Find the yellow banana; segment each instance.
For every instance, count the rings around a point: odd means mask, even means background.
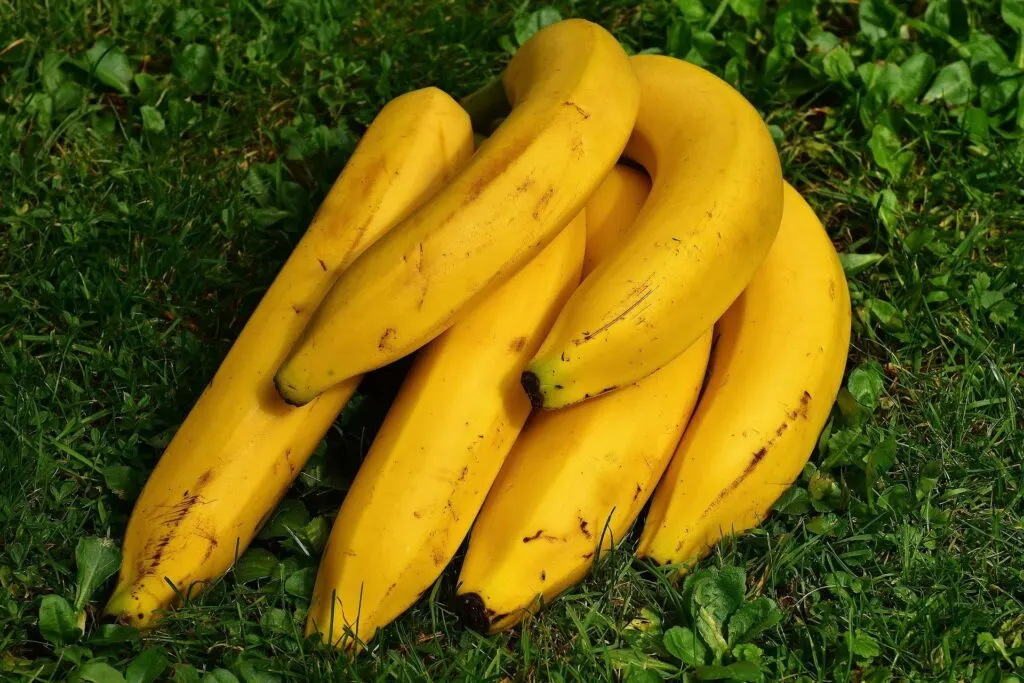
[[[653,180],[651,194],[622,246],[589,275],[570,299],[541,348],[525,370],[522,381],[535,407],[560,408],[635,382],[668,363],[708,330],[740,293],[766,255],[778,228],[782,207],[782,180],[778,156],[769,132],[755,109],[731,86],[697,66],[664,56],[642,55],[630,59],[641,85],[641,105],[625,155],[645,167]]]
[[[576,215],[618,158],[628,138],[638,107],[638,85],[625,53],[612,36],[600,26],[581,20],[566,20],[539,31],[514,55],[502,79],[513,110],[462,171],[434,198],[361,257],[336,283],[275,378],[280,393],[291,403],[300,405],[346,378],[372,370],[414,351],[441,333],[470,302],[512,276]]]
[[[305,407],[295,408],[280,400],[271,377],[334,279],[360,252],[442,186],[471,153],[473,140],[469,118],[453,99],[434,88],[407,93],[386,105],[372,123],[304,235],[259,304],[216,373],[163,454],[135,506],[124,540],[124,558],[117,587],[105,611],[138,627],[149,627],[158,617],[155,611],[175,605],[176,595],[167,578],[185,594],[224,573],[247,546],[357,386],[358,376],[336,387]]]
[[[651,181],[644,173],[626,165],[619,164],[612,169],[586,205],[587,229],[587,245],[584,259],[583,276],[587,276],[605,256],[610,254],[622,243],[650,193]]]
[[[623,537],[636,518],[665,469],[697,401],[708,358],[711,337],[710,330],[689,349],[660,370],[636,384],[597,399],[559,411],[535,413],[514,446],[476,521],[459,579],[457,604],[465,622],[477,630],[494,632],[512,626],[588,574],[597,550],[606,550]],[[587,205],[588,233],[587,254],[593,264],[613,252],[622,225],[630,225],[648,191],[642,174],[622,166],[615,168]]]
[[[504,285],[485,298],[425,349],[414,365],[343,502],[322,559],[308,616],[307,632],[319,632],[327,642],[346,647],[359,646],[412,605],[440,575],[464,539],[504,459],[529,415],[530,405],[519,384],[519,374],[580,278],[586,231],[582,212],[554,241]]]
[[[850,300],[843,269],[823,226],[798,192],[786,184],[783,222],[774,244],[752,281],[718,324],[716,349],[706,390],[664,478],[655,493],[637,552],[662,564],[693,563],[724,535],[741,532],[760,523],[774,502],[798,476],[812,452],[839,388],[848,352],[851,318]]]

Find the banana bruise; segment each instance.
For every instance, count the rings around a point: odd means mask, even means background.
[[[512,626],[588,575],[596,555],[620,541],[638,516],[672,456],[698,398],[710,348],[710,330],[685,352],[660,370],[630,387],[564,410],[535,413],[514,446],[475,523],[458,583],[457,608],[466,624],[479,631],[495,632]],[[642,173],[620,165],[612,171],[587,205],[587,260],[592,266],[613,252],[625,226],[629,227],[647,196],[649,183]]]
[[[404,612],[436,581],[461,544],[507,454],[530,413],[530,405],[519,384],[519,374],[579,280],[586,234],[583,213],[515,276],[464,315],[455,325],[427,346],[412,367],[341,507],[320,565],[307,622],[308,633],[319,632],[326,642],[345,648],[361,647],[382,627]]]
[[[226,571],[246,548],[358,385],[359,377],[351,378],[300,409],[282,402],[273,385],[271,377],[339,272],[381,235],[440,188],[470,156],[473,142],[469,117],[451,97],[433,87],[404,94],[386,105],[371,124],[307,230],[258,305],[217,371],[164,452],[135,505],[125,536],[122,565],[116,589],[106,606],[106,613],[137,627],[150,627],[159,617],[160,611],[178,604],[178,593],[188,596]]]
[[[800,194],[787,184],[781,227],[772,249],[747,288],[718,323],[712,368],[702,400],[653,499],[637,552],[661,564],[677,564],[685,571],[723,537],[759,525],[777,499],[794,481],[811,455],[838,391],[847,359],[851,320],[850,298],[842,266],[823,226]]]
[[[629,136],[638,107],[638,86],[628,58],[612,35],[596,24],[581,20],[564,20],[539,31],[514,55],[502,79],[512,111],[461,172],[439,194],[358,259],[336,283],[276,376],[277,389],[288,402],[300,405],[347,378],[383,366],[419,348],[445,330],[468,304],[503,283],[534,256],[575,216],[617,160]]]
[[[741,292],[766,255],[777,232],[782,209],[782,180],[779,159],[770,133],[756,110],[733,88],[704,69],[669,57],[642,55],[630,59],[641,85],[641,105],[625,155],[645,167],[654,182],[650,195],[621,247],[586,278],[560,315],[547,339],[525,370],[522,381],[535,407],[548,409],[564,407],[635,382],[669,363],[709,329]]]

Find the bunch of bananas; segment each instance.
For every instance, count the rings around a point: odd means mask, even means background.
[[[306,625],[334,646],[359,647],[429,590],[469,535],[455,602],[467,625],[487,633],[508,628],[586,576],[597,554],[619,542],[651,500],[636,554],[685,571],[724,536],[756,526],[805,465],[834,401],[844,370],[850,334],[850,297],[837,253],[811,208],[782,177],[776,148],[758,112],[732,87],[695,65],[662,56],[628,56],[608,31],[584,20],[567,20],[541,30],[516,53],[498,84],[458,103],[434,88],[410,92],[385,105],[366,133],[315,218],[148,479],[127,528],[120,580],[106,610],[140,628],[229,569],[256,534],[366,373],[422,348],[340,509],[321,562]],[[505,118],[475,152],[472,123]]]

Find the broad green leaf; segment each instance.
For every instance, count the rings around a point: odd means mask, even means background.
[[[844,253],[839,255],[840,261],[847,276],[852,277],[874,265],[884,260],[884,255],[875,253],[871,254],[856,254]]]
[[[1011,105],[1016,103],[1018,90],[1021,84],[1019,79],[998,77],[995,82],[981,84],[979,90],[981,107],[988,113],[996,113]]]
[[[261,548],[249,548],[234,565],[233,571],[237,580],[243,583],[260,579],[270,578],[274,569],[278,564],[277,558],[268,550]]]
[[[897,443],[895,439],[891,437],[886,437],[869,452],[866,462],[866,466],[870,480],[873,481],[877,475],[888,471],[895,464],[897,457]]]
[[[942,472],[941,462],[933,461],[929,461],[922,466],[919,475],[917,487],[917,495],[920,500],[926,497],[935,489]]]
[[[894,35],[898,29],[896,11],[884,0],[862,0],[859,4],[858,16],[861,31],[871,42],[876,42],[890,35]]]
[[[759,664],[763,658],[763,650],[757,646],[749,643],[745,643],[733,647],[731,651],[734,657],[740,661],[747,661]]]
[[[62,596],[54,595],[47,595],[42,597],[39,613],[39,629],[44,638],[48,641],[55,644],[64,644],[74,642],[81,637],[82,631],[77,624],[75,613],[71,606]]]
[[[85,68],[101,82],[116,89],[126,95],[130,93],[130,86],[134,73],[130,63],[124,52],[107,37],[101,37],[95,43],[85,54]]]
[[[900,86],[896,95],[897,102],[907,103],[916,101],[925,90],[934,73],[936,64],[934,59],[929,53],[918,53],[904,61],[900,67]]]
[[[815,517],[807,523],[806,529],[816,535],[831,535],[838,525],[838,519],[834,513],[826,513]]]
[[[960,106],[969,102],[972,96],[974,87],[968,64],[962,60],[945,66],[939,71],[927,92],[923,95],[923,102],[928,103],[942,101],[951,106]]]
[[[44,56],[39,65],[39,70],[43,87],[45,91],[51,95],[55,93],[60,85],[66,81],[67,77],[61,68],[67,61],[67,55],[62,52],[54,50],[49,50]]]
[[[244,682],[245,683],[281,683],[281,677],[265,671],[265,667],[269,665],[264,662],[256,661],[247,659],[243,659],[236,665],[236,669]]]
[[[125,683],[125,679],[123,675],[109,664],[102,662],[89,662],[80,666],[77,671],[77,680],[90,683]]]
[[[1001,15],[1003,20],[1006,24],[1017,32],[1024,34],[1024,0],[1002,0],[1000,7]]]
[[[728,641],[731,647],[753,639],[763,631],[779,623],[782,619],[782,614],[778,609],[774,601],[764,596],[760,596],[752,601],[743,604],[731,617],[728,624]]]
[[[824,55],[822,68],[827,76],[834,82],[839,82],[846,83],[851,76],[855,73],[856,68],[849,53],[844,47],[840,46],[833,49]]]
[[[876,502],[879,507],[895,513],[900,513],[904,512],[910,508],[912,503],[912,497],[907,487],[901,484],[896,484],[885,489],[879,496]]]
[[[866,307],[874,318],[879,321],[883,328],[892,331],[899,331],[903,328],[902,317],[900,311],[887,301],[873,298],[866,301]]]
[[[141,108],[141,114],[143,122],[143,128],[148,133],[157,134],[162,133],[166,130],[166,125],[162,115],[154,106],[144,105]]]
[[[318,556],[323,549],[326,543],[330,533],[330,524],[324,516],[318,516],[309,522],[303,529],[303,535],[310,545],[309,550]]]
[[[1010,300],[1006,299],[993,306],[989,311],[989,317],[992,322],[998,325],[1007,325],[1016,318],[1017,304]]]
[[[292,574],[285,580],[285,588],[286,592],[296,597],[308,600],[311,596],[316,575],[316,569],[312,567],[307,567]]]
[[[514,30],[516,41],[520,47],[530,38],[541,29],[562,19],[561,15],[558,10],[552,7],[543,7],[514,22]]]
[[[214,75],[215,58],[213,49],[205,44],[193,43],[188,45],[173,59],[173,71],[193,93],[204,93],[212,87]]]
[[[820,501],[827,498],[837,497],[840,493],[838,485],[832,477],[826,473],[820,470],[816,470],[812,475],[808,483],[808,493],[812,501]]]
[[[884,124],[879,123],[874,126],[868,143],[874,162],[896,180],[900,179],[909,169],[913,164],[914,156],[912,151],[903,149],[902,142],[893,130]]]
[[[683,58],[690,51],[692,44],[692,36],[690,26],[688,22],[681,18],[676,18],[669,26],[667,30],[666,48],[669,55],[679,58]]]
[[[873,409],[878,407],[879,399],[884,388],[884,374],[880,364],[876,361],[870,361],[857,367],[851,372],[847,382],[847,388],[858,402],[865,406]]]
[[[228,670],[221,668],[217,668],[205,674],[202,679],[202,683],[239,683],[238,679]]]
[[[791,486],[775,503],[772,509],[783,514],[798,515],[807,512],[810,508],[808,497],[806,490],[797,486]]]
[[[126,683],[152,683],[158,679],[168,667],[167,655],[157,647],[152,647],[146,649],[129,664],[126,671]]]
[[[623,679],[623,683],[663,683],[664,678],[652,670],[633,665],[628,668],[626,675]]]
[[[173,674],[172,679],[174,683],[200,683],[200,675],[198,671],[194,666],[187,664],[176,664],[172,666]]]
[[[139,93],[139,100],[144,104],[154,104],[158,98],[158,87],[157,80],[149,74],[145,73],[139,73],[134,76],[134,81]]]
[[[701,0],[674,0],[675,4],[679,9],[687,20],[692,23],[702,23],[707,17],[707,12]]]
[[[121,564],[121,553],[116,544],[109,538],[88,537],[80,539],[75,550],[78,586],[74,605],[77,612],[82,610],[94,591],[117,571]]]
[[[781,6],[775,14],[773,26],[773,34],[775,46],[784,46],[791,50],[802,28],[807,25],[814,13],[815,5],[814,0],[791,0]]]
[[[135,492],[135,471],[131,467],[124,465],[112,465],[107,467],[103,471],[104,478],[107,486],[117,497],[123,500],[131,500]]]
[[[663,637],[663,643],[665,648],[671,655],[685,664],[692,667],[704,664],[707,656],[707,649],[703,643],[691,629],[684,627],[676,626],[666,631]]]
[[[745,573],[743,567],[726,567],[722,569],[714,568],[706,570],[694,583],[692,596],[695,604],[705,608],[719,622],[724,623],[725,619],[743,603],[745,592]]]
[[[859,632],[847,632],[845,635],[849,649],[858,659],[865,662],[869,662],[877,657],[881,654],[881,650],[874,638],[868,635],[858,631]]]
[[[765,12],[764,0],[728,0],[729,7],[738,15],[745,19],[748,25],[752,25],[758,23]]]
[[[989,138],[990,120],[988,114],[984,109],[976,107],[970,107],[964,112],[963,123],[964,129],[970,139],[975,142],[982,143],[987,142]]]
[[[290,633],[292,630],[292,624],[288,612],[280,608],[271,608],[264,612],[260,620],[261,626],[265,633]]]
[[[309,515],[304,505],[299,501],[287,498],[282,501],[269,521],[259,533],[258,538],[264,539],[288,537],[293,533],[299,533],[309,521]]]
[[[204,26],[204,19],[201,11],[197,9],[178,9],[175,13],[173,24],[174,35],[183,40],[189,41],[193,40],[201,34]]]

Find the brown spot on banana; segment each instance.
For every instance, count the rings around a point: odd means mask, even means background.
[[[556,191],[555,186],[550,186],[539,199],[532,213],[533,220],[540,220],[541,213],[550,202]]]
[[[574,108],[579,114],[583,120],[588,120],[591,115],[582,107],[575,102],[568,100],[562,103],[565,106]]]
[[[486,188],[500,176],[508,170],[509,165],[523,153],[529,145],[533,134],[525,136],[501,149],[501,153],[495,156],[488,167],[482,170],[469,189],[464,200],[464,204],[470,204],[477,200]]]
[[[328,267],[326,263],[323,259],[317,259],[317,260],[320,267],[322,271],[326,272],[328,269]]]
[[[531,536],[523,537],[522,542],[525,543],[529,543],[538,540],[542,540],[550,542],[554,542],[565,541],[565,539],[554,536],[544,534],[542,529],[541,529]]]
[[[387,350],[391,339],[396,335],[396,330],[390,327],[385,330],[380,339],[378,343],[378,349],[382,351]]]
[[[578,516],[579,527],[582,534],[588,539],[592,538],[592,534],[588,528],[588,523],[582,516]]]
[[[527,336],[521,336],[512,340],[509,346],[509,350],[514,353],[521,352],[524,348],[527,341]]]
[[[572,343],[578,346],[584,343],[591,341],[599,335],[609,329],[614,325],[624,320],[654,292],[654,289],[649,289],[608,322],[591,332],[585,332],[581,338],[573,339]]]

